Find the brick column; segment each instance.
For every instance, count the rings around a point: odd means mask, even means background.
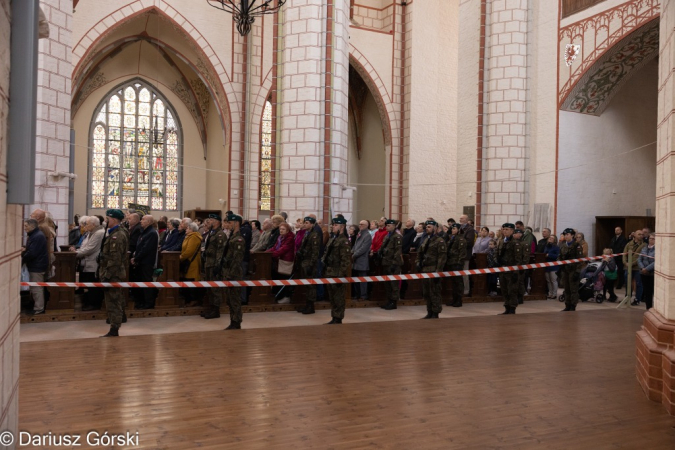
[[[487,91],[486,132],[487,140],[486,151],[483,155],[483,201],[481,225],[492,227],[507,222],[525,219],[526,192],[528,188],[526,181],[526,169],[528,154],[526,134],[528,89],[527,80],[528,0],[495,0],[487,4],[487,58],[486,71]]]
[[[278,101],[281,105],[281,117],[277,125],[281,127],[281,138],[279,160],[279,206],[275,209],[287,211],[290,217],[299,217],[309,213],[317,213],[326,219],[330,213],[350,211],[351,190],[343,191],[341,186],[347,183],[347,160],[348,156],[347,137],[348,62],[348,19],[349,5],[347,0],[291,0],[283,7],[284,21],[283,39],[280,50],[283,54],[283,64],[279,71],[281,86]]]
[[[656,215],[656,242],[655,285],[654,307],[645,314],[642,330],[637,333],[637,359],[636,370],[638,381],[649,398],[663,404],[670,414],[675,415],[675,221],[671,213],[675,207],[675,115],[675,81],[671,75],[675,68],[675,2],[661,2],[659,52],[660,56],[657,140]]]
[[[72,71],[71,52],[72,2],[63,0],[42,0],[41,7],[49,24],[50,34],[48,38],[40,40],[38,62],[38,103],[37,108],[35,198],[30,210],[26,211],[27,216],[34,208],[40,208],[50,212],[58,226],[58,241],[59,245],[67,243],[68,223],[73,219],[68,216],[69,192],[69,179],[47,176],[51,171],[69,172],[70,152],[70,141],[71,75]],[[75,211],[81,214],[85,211]]]

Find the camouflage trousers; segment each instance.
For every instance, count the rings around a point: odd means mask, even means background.
[[[510,271],[510,272],[499,273],[499,277],[502,295],[504,298],[504,307],[518,308],[518,281],[519,275],[517,271]]]
[[[212,306],[216,306],[221,307],[223,300],[223,288],[218,288],[212,287],[207,289],[209,301]],[[205,275],[206,281],[220,281],[220,267],[206,267],[205,270]]]
[[[579,301],[579,289],[580,271],[578,270],[566,271],[564,265],[561,270],[561,278],[564,283],[564,290],[565,306],[576,306]]]
[[[345,292],[346,284],[342,283],[337,284],[327,284],[326,288],[328,291],[329,298],[332,310],[331,311],[331,315],[333,318],[344,319],[346,299],[345,298]]]
[[[243,288],[239,287],[227,287],[229,288],[224,288],[230,315],[230,321],[241,323],[243,319],[243,316],[241,300],[241,292]]]
[[[423,297],[426,301],[427,305],[427,312],[440,313],[442,310],[441,285],[441,278],[433,278],[431,279],[426,279],[422,280]]]
[[[313,303],[316,301],[317,289],[315,285],[310,285],[302,287],[307,302]],[[315,277],[316,268],[316,264],[310,265],[312,266],[301,265],[301,273],[302,277],[306,279],[310,279]]]
[[[452,301],[448,303],[448,305],[455,304],[462,305],[462,298],[464,291],[465,284],[463,276],[453,276],[455,277],[450,277],[449,281],[451,286],[451,291]],[[464,264],[459,264],[457,265],[452,265],[448,267],[448,271],[460,271],[464,269]]]
[[[125,299],[121,288],[104,288],[104,297],[107,314],[112,328],[120,329],[123,318],[125,306]],[[121,279],[115,277],[105,281],[108,282],[121,282]]]
[[[384,283],[387,301],[391,302],[396,303],[400,300],[400,294],[399,281],[388,281]],[[399,275],[401,272],[401,266],[383,266],[383,275]]]

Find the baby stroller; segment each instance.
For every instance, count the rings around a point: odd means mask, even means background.
[[[605,282],[604,269],[604,263],[600,261],[590,263],[580,272],[579,289],[579,301],[585,302],[594,298],[597,303],[602,303],[605,299],[603,294],[603,290]],[[559,298],[559,302],[565,302],[564,293]]]

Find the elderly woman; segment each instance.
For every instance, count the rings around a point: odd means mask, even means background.
[[[185,220],[186,227],[185,236],[182,242],[180,258],[181,272],[181,281],[200,281],[201,267],[201,259],[200,255],[202,240],[202,236],[199,230],[199,225],[194,222],[187,223]],[[196,294],[201,293],[201,288],[181,288],[178,293],[185,298],[186,306],[196,306],[198,297],[202,297]]]
[[[93,282],[97,281],[96,274],[98,267],[97,258],[102,246],[102,241],[105,234],[105,229],[101,226],[98,218],[94,216],[86,216],[80,218],[80,224],[84,223],[84,231],[86,235],[80,246],[77,250],[72,246],[69,250],[78,252],[76,256],[80,263],[80,273],[79,278],[80,282]],[[82,311],[87,311],[100,310],[103,299],[103,290],[99,288],[88,288],[84,296],[83,301]]]
[[[182,244],[181,238],[184,238],[185,234],[181,234],[181,230],[178,229],[181,225],[181,220],[174,218],[168,221],[168,227],[165,240],[163,244],[161,244],[160,249],[162,251],[180,251]]]
[[[488,227],[482,227],[472,249],[472,255],[478,253],[487,253],[488,248],[490,240],[489,233],[490,231]]]
[[[273,269],[272,274],[274,279],[288,279],[292,272],[292,267],[295,256],[294,234],[291,229],[291,227],[288,223],[284,222],[279,225],[279,235],[273,247],[266,251],[272,252]],[[292,291],[290,287],[286,287],[283,291],[284,296],[277,302],[281,304],[290,303],[290,298]],[[274,287],[273,292],[276,296],[281,291],[281,287]]]

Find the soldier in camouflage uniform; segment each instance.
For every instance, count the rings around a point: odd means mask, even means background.
[[[222,260],[228,239],[225,233],[221,227],[221,217],[214,214],[209,215],[211,229],[207,238],[203,255],[204,259],[205,277],[206,281],[217,281],[221,280]],[[206,319],[212,319],[220,317],[220,308],[223,298],[223,289],[212,287],[208,289],[210,300],[210,304],[201,315]]]
[[[304,218],[303,227],[306,231],[295,259],[296,271],[302,279],[314,278],[319,259],[322,235],[316,232],[314,228],[316,222],[315,218],[309,216]],[[303,314],[315,314],[316,288],[313,284],[303,288],[306,299],[306,303],[305,307],[300,307],[296,310]]]
[[[402,235],[395,232],[398,221],[391,219],[385,220],[385,226],[388,233],[383,242],[378,252],[381,261],[382,273],[385,275],[399,275],[401,272],[401,267],[403,262],[402,251]],[[386,281],[384,284],[388,303],[381,308],[388,310],[397,309],[397,303],[400,297],[399,288],[399,281]]]
[[[518,285],[517,294],[518,304],[524,304],[524,297],[526,290],[527,278],[527,270],[523,269],[518,271]],[[514,239],[522,243],[527,250],[528,256],[528,260],[530,254],[531,242],[527,243],[529,242],[524,238],[525,232],[521,229],[517,228],[514,230],[513,237]],[[524,264],[529,264],[529,260],[523,263]]]
[[[560,273],[564,284],[565,309],[561,311],[575,311],[579,300],[579,284],[581,268],[581,263],[572,263],[570,264],[561,265]],[[572,259],[583,258],[583,248],[581,244],[575,240],[575,236],[576,232],[571,228],[566,228],[563,233],[565,237],[565,241],[560,244],[560,254],[557,260],[562,261]]]
[[[332,236],[326,246],[322,260],[326,277],[346,277],[351,263],[351,247],[347,236],[345,232],[346,220],[341,216],[333,219],[332,224]],[[332,309],[331,313],[332,319],[328,324],[341,324],[344,317],[345,307],[345,284],[340,283],[338,284],[327,284],[327,288]]]
[[[505,223],[502,227],[502,233],[505,238],[498,243],[497,253],[499,265],[503,267],[525,264],[529,262],[529,252],[525,245],[520,241],[513,238],[513,234],[515,229],[515,225],[511,223]],[[510,271],[508,272],[500,272],[499,277],[502,294],[505,299],[504,305],[505,311],[501,315],[515,314],[518,303],[518,285],[519,271]]]
[[[127,252],[129,241],[128,231],[119,224],[124,218],[124,213],[118,209],[110,209],[105,213],[108,220],[108,230],[104,238],[99,258],[98,276],[101,282],[122,282],[126,277],[128,266]],[[111,325],[108,333],[101,337],[114,337],[119,336],[118,331],[123,321],[124,311],[124,297],[120,288],[104,288],[104,296],[108,319]]]
[[[466,256],[467,241],[461,232],[461,224],[456,223],[452,225],[448,243],[447,259],[445,267],[446,271],[456,271],[463,270]],[[464,292],[464,281],[462,276],[455,276],[450,278],[450,282],[452,287],[452,302],[448,301],[448,306],[457,307],[462,307],[462,296]]]
[[[421,246],[417,256],[417,271],[426,273],[439,272],[443,271],[447,257],[447,246],[445,240],[437,234],[438,223],[432,220],[425,221],[425,230],[428,237]],[[437,319],[442,310],[441,287],[441,278],[431,278],[422,280],[423,296],[427,303],[427,314],[423,319]]]
[[[227,243],[224,257],[222,263],[222,279],[226,281],[239,281],[243,280],[243,268],[242,263],[245,255],[246,245],[245,240],[241,234],[240,230],[242,222],[242,217],[231,212],[227,217],[228,227],[231,231],[230,237]],[[224,289],[229,309],[231,322],[225,330],[241,329],[241,323],[243,319],[243,315],[241,306],[241,287],[229,287]]]

